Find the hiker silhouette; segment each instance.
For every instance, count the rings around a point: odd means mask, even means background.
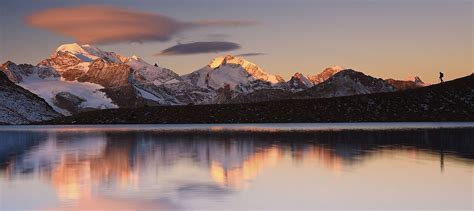
[[[444,83],[443,79],[444,75],[442,72],[439,72],[439,78],[442,84],[443,81]]]

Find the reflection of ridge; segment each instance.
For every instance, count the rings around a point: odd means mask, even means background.
[[[125,187],[135,180],[130,162],[131,161],[130,154],[133,144],[129,141],[117,141],[119,142],[108,141],[105,147],[101,147],[100,155],[94,155],[88,152],[89,157],[79,157],[77,153],[68,153],[62,154],[58,162],[51,171],[51,182],[56,189],[58,196],[62,201],[73,200],[82,200],[91,198],[92,190],[94,186],[108,185]],[[73,144],[69,142],[63,142],[64,145]],[[88,149],[94,151],[94,147]],[[101,139],[95,141],[101,141]]]
[[[91,182],[91,163],[88,161],[74,161],[67,158],[63,157],[55,168],[51,170],[51,182],[55,188],[58,196],[61,201],[77,200],[82,199],[90,199],[92,190],[91,189],[92,185]]]
[[[102,156],[91,161],[91,174],[95,181],[99,182],[102,181],[108,181],[108,183],[112,183],[117,184],[121,186],[127,186],[131,181],[135,180],[133,175],[132,158],[131,152],[134,144],[131,141],[109,141],[105,150]]]
[[[29,137],[43,137],[39,139],[28,139],[17,146],[7,142],[0,142],[0,149],[9,148],[28,152],[8,158],[9,163],[4,174],[10,177],[22,174],[32,174],[51,181],[62,201],[77,200],[90,198],[96,188],[106,188],[113,191],[115,188],[146,187],[152,184],[170,183],[169,178],[162,178],[160,174],[184,162],[209,174],[212,180],[204,184],[193,184],[191,188],[181,188],[180,192],[206,186],[213,182],[223,188],[236,190],[246,187],[267,168],[277,164],[284,158],[289,158],[293,161],[314,165],[321,165],[337,173],[346,166],[360,164],[375,156],[391,151],[396,152],[405,151],[414,155],[427,153],[439,156],[442,169],[446,160],[455,158],[472,164],[474,145],[471,139],[473,130],[429,130],[427,131],[349,131],[289,134],[166,134],[151,132],[107,132],[83,133],[77,132],[51,133],[46,141],[45,133],[31,133]],[[188,179],[193,175],[186,175],[186,169],[182,169],[182,178]],[[13,136],[24,137],[19,133]],[[23,147],[35,145],[35,147]]]

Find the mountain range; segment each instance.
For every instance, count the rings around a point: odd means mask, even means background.
[[[393,122],[438,121],[474,121],[474,73],[472,75],[438,84],[420,88],[394,92],[386,92],[349,96],[325,98],[295,99],[295,98],[253,103],[219,104],[178,106],[156,106],[152,107],[111,109],[85,112],[70,116],[58,118],[41,124],[156,124],[171,123],[175,124],[206,123],[303,123],[326,122]]]
[[[105,51],[93,46],[73,43],[59,46],[52,55],[35,65],[27,64],[18,64],[8,61],[0,66],[0,70],[3,74],[0,85],[16,91],[15,97],[5,90],[0,90],[0,95],[5,95],[8,102],[16,104],[25,110],[35,110],[34,119],[25,114],[19,119],[15,119],[13,114],[1,112],[0,122],[18,124],[50,119],[63,115],[67,116],[93,110],[123,108],[136,108],[163,105],[185,105],[247,103],[287,99],[326,98],[385,92],[392,92],[428,86],[417,77],[408,81],[389,79],[385,80],[366,75],[360,72],[338,66],[330,67],[315,75],[304,75],[296,72],[287,82],[283,77],[266,72],[257,65],[242,58],[229,55],[217,57],[200,69],[185,75],[180,75],[169,69],[150,64],[136,56],[127,57],[111,52]],[[9,109],[5,102],[0,107],[4,111]],[[24,95],[29,97],[19,97]]]

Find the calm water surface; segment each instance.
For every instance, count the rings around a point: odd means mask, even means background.
[[[0,210],[31,209],[158,210],[287,209],[326,209],[363,210],[400,209],[472,210],[474,199],[474,123],[371,123],[367,124],[287,124],[206,125],[76,126],[0,126]]]

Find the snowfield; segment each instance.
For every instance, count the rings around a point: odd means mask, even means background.
[[[56,95],[61,92],[67,92],[77,96],[85,101],[79,107],[86,108],[97,108],[101,109],[114,108],[118,108],[118,106],[114,104],[111,99],[106,96],[107,95],[99,90],[104,88],[97,84],[86,82],[68,81],[64,81],[56,78],[46,79],[41,79],[30,77],[25,80],[21,83],[19,85],[42,98],[56,111],[64,115],[71,115],[68,111],[60,108],[55,105],[54,100]]]

